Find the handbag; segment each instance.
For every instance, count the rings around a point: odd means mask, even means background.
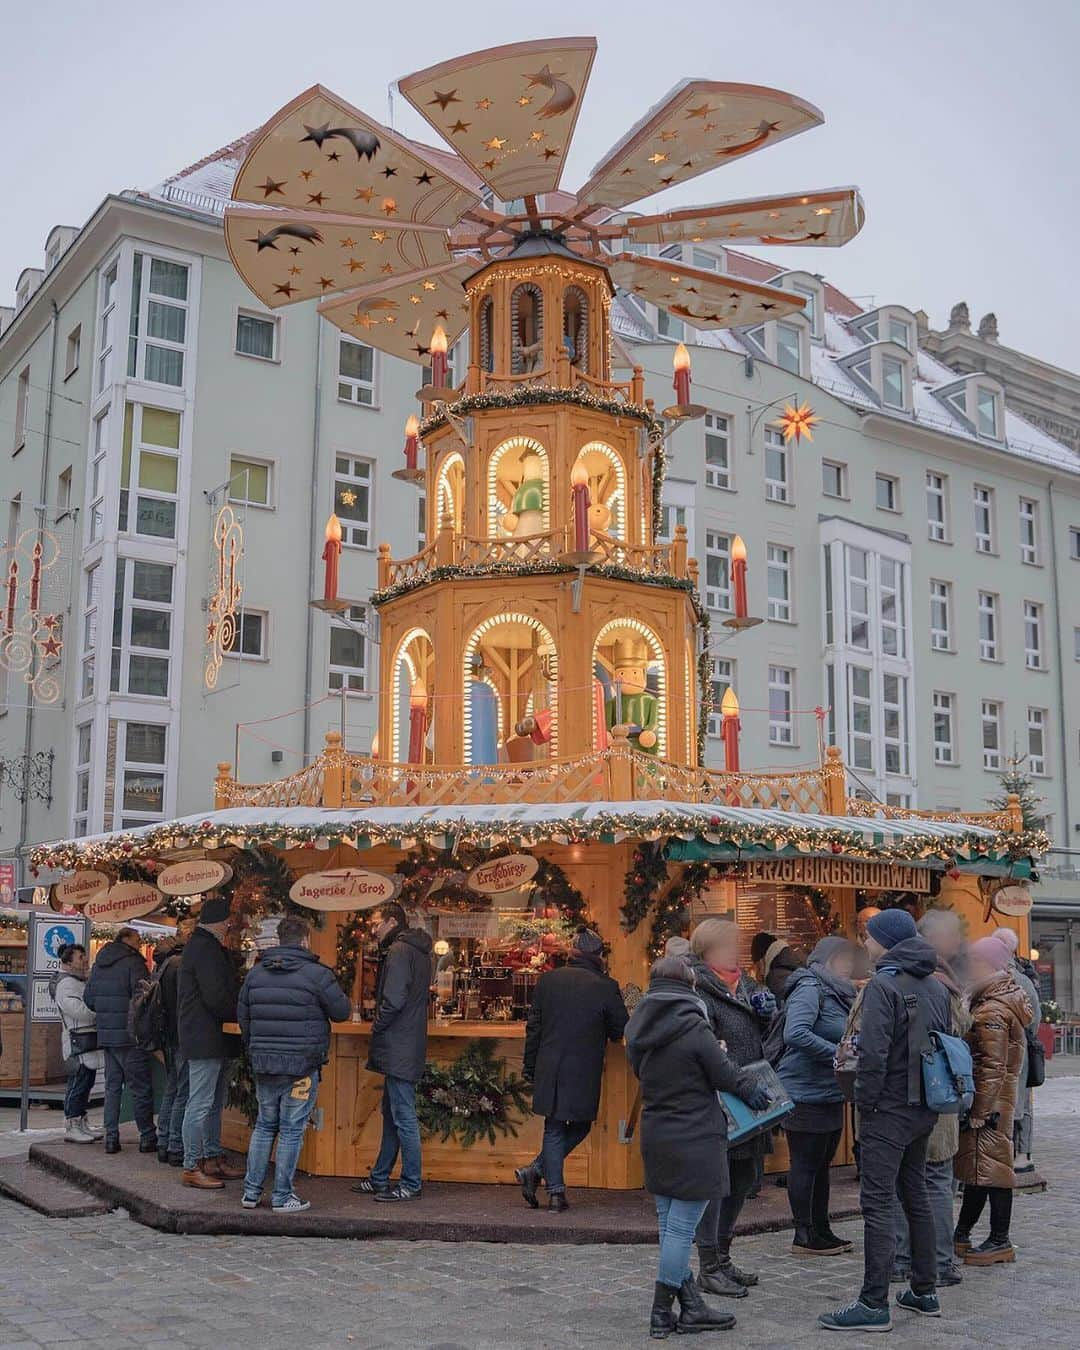
[[[83,1030],[69,1030],[69,1038],[71,1049],[71,1053],[73,1057],[96,1051],[98,1047],[98,1033],[96,1027]]]
[[[833,1068],[844,1102],[853,1103],[855,1099],[855,1084],[858,1072],[859,1040],[858,1028],[863,996],[866,984],[859,991],[849,1013],[844,1032],[834,1053]]]
[[[726,1117],[728,1130],[728,1147],[743,1144],[780,1124],[796,1108],[794,1103],[772,1066],[764,1059],[743,1066],[743,1072],[753,1075],[767,1090],[769,1097],[768,1105],[760,1110],[754,1111],[739,1096],[720,1090],[717,1095]]]
[[[1041,1087],[1045,1082],[1046,1074],[1045,1059],[1046,1061],[1045,1049],[1037,1034],[1028,1025],[1025,1029],[1025,1036],[1027,1044],[1027,1064],[1026,1087],[1030,1088]]]

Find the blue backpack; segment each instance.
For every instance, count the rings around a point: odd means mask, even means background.
[[[969,1047],[962,1038],[936,1031],[927,1032],[922,1001],[910,987],[910,977],[894,971],[908,1014],[908,1100],[911,1105],[922,1104],[938,1114],[965,1114],[970,1111],[974,1095],[973,1061]]]

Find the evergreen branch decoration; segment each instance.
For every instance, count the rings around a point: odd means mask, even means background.
[[[634,851],[631,866],[624,878],[624,899],[620,909],[622,930],[627,933],[634,932],[647,915],[656,900],[660,888],[668,879],[667,864],[660,844],[641,843]]]
[[[498,1135],[517,1137],[519,1125],[529,1109],[529,1085],[515,1074],[508,1072],[505,1059],[497,1059],[491,1041],[475,1040],[468,1043],[459,1057],[449,1065],[427,1064],[416,1091],[416,1107],[421,1130],[429,1137],[438,1136],[442,1143],[452,1139],[467,1148],[483,1141],[495,1143]]]
[[[650,937],[650,954],[654,959],[662,955],[667,939],[672,936],[682,934],[689,925],[691,904],[701,893],[709,879],[712,869],[710,863],[696,862],[686,865],[682,874],[659,899],[655,907]]]
[[[246,1052],[242,1052],[240,1056],[233,1062],[227,1089],[226,1103],[229,1107],[240,1111],[244,1116],[249,1127],[253,1127],[258,1115],[258,1102],[254,1076]]]

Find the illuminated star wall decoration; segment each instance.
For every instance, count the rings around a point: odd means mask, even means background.
[[[787,403],[776,424],[782,434],[785,443],[789,443],[793,440],[798,444],[804,436],[809,441],[813,440],[813,428],[820,420],[807,403],[797,406]]]

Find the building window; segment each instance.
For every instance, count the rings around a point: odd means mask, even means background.
[[[118,264],[114,262],[102,276],[101,285],[101,316],[99,322],[99,349],[97,371],[97,392],[101,393],[110,382],[112,373],[112,357],[116,334],[115,330],[117,320],[115,311],[118,276]]]
[[[1074,627],[1074,660],[1080,662],[1080,627]]]
[[[875,502],[878,509],[894,512],[899,512],[899,480],[892,476],[879,473],[875,477]]]
[[[847,498],[847,466],[842,463],[826,460],[822,460],[822,490],[824,495],[836,498]]]
[[[350,546],[370,548],[374,467],[373,461],[338,454],[335,459],[334,510],[343,525],[343,543]]]
[[[278,344],[279,322],[278,318],[240,310],[237,315],[235,351],[239,354],[268,361],[276,361],[278,357]]]
[[[134,256],[128,350],[127,376],[174,387],[182,387],[184,383],[184,362],[188,313],[189,269],[187,265],[135,252]]]
[[[706,485],[729,490],[732,486],[730,454],[731,442],[730,419],[725,415],[707,412],[704,419],[705,427],[705,477]]]
[[[1043,608],[1041,604],[1025,600],[1024,605],[1025,664],[1028,669],[1043,669]]]
[[[937,764],[952,765],[956,764],[955,743],[955,696],[950,693],[944,693],[935,691],[933,695],[933,721],[934,759]]]
[[[72,498],[72,466],[69,466],[58,474],[56,500],[55,504],[56,510],[56,520],[58,521],[70,511]]]
[[[328,687],[331,692],[359,693],[365,691],[367,686],[367,641],[363,632],[335,619],[330,626],[330,642]],[[363,625],[366,621],[366,605],[354,605],[346,612],[351,625]]]
[[[999,435],[998,397],[995,391],[985,386],[979,385],[977,389],[976,398],[976,426],[979,434],[987,437],[996,439]]]
[[[708,610],[731,611],[732,605],[730,571],[730,536],[709,529],[706,534],[705,579],[705,599]]]
[[[1048,715],[1047,710],[1041,708],[1029,707],[1027,711],[1028,741],[1028,767],[1032,775],[1043,776],[1047,775],[1046,735]]]
[[[707,730],[709,736],[719,736],[721,731],[721,705],[724,694],[733,686],[735,679],[735,661],[725,658],[713,657],[711,661],[711,707]]]
[[[338,400],[365,406],[373,406],[375,402],[375,350],[370,346],[342,337],[339,346]]]
[[[879,609],[880,634],[879,639],[880,650],[885,656],[906,657],[906,623],[903,581],[903,564],[891,558],[879,557],[878,565]]]
[[[928,536],[933,541],[943,542],[947,540],[947,479],[944,475],[931,471],[926,472],[926,488]]]
[[[1038,517],[1038,505],[1036,501],[1021,497],[1019,501],[1020,559],[1024,564],[1037,565],[1039,560]]]
[[[980,659],[988,661],[998,661],[998,598],[996,594],[980,591],[978,595],[979,645]]]
[[[167,726],[161,723],[127,722],[121,724],[123,735],[123,750],[120,756],[120,769],[122,786],[120,804],[121,818],[117,823],[123,829],[135,828],[149,821],[162,818],[165,810],[165,781]]]
[[[767,575],[768,619],[791,623],[793,616],[791,577],[793,551],[790,547],[768,544],[767,549]]]
[[[118,558],[116,566],[110,673],[110,690],[115,693],[163,698],[168,697],[171,636],[173,568],[168,565],[135,559]]]
[[[909,772],[909,765],[907,701],[907,678],[897,674],[885,672],[882,677],[883,737],[884,745],[885,773],[906,776]]]
[[[785,503],[791,501],[790,476],[790,452],[780,431],[772,427],[765,427],[765,495],[768,500]]]
[[[1002,721],[1002,705],[999,701],[981,700],[982,747],[983,769],[990,771],[1000,771],[1002,764],[1002,742],[1003,738]]]
[[[88,698],[93,696],[95,689],[95,671],[101,570],[98,563],[84,571],[84,590],[82,648],[82,663],[79,698]]]
[[[15,429],[13,450],[15,454],[22,449],[25,443],[29,410],[31,369],[28,365],[19,374],[17,378],[15,410]]]
[[[100,538],[103,531],[106,459],[108,450],[110,409],[106,408],[94,421],[91,431],[91,461],[89,477],[89,496],[90,500],[88,532],[90,543]]]
[[[768,670],[769,690],[769,744],[789,746],[795,744],[793,696],[794,688],[794,671],[790,668],[770,665]]]
[[[74,837],[84,837],[88,832],[92,753],[92,723],[88,722],[76,727],[76,740],[73,827]]]
[[[870,648],[870,586],[869,555],[866,550],[847,545],[846,551],[847,603],[848,624],[847,639],[848,645],[867,652]]]
[[[65,380],[77,371],[80,362],[81,346],[81,325],[77,325],[67,336],[65,348]]]
[[[665,309],[657,308],[657,331],[659,336],[677,342],[685,339],[685,328],[682,320],[673,316]]]
[[[890,316],[888,323],[888,339],[907,350],[911,350],[910,327],[908,323]]]
[[[896,357],[882,356],[882,395],[884,406],[903,411],[906,403],[904,389],[904,366]]]
[[[938,580],[930,580],[930,623],[931,645],[934,650],[947,651],[951,649],[951,610],[952,588],[951,583]]]
[[[658,542],[669,543],[673,540],[676,528],[680,525],[687,528],[688,507],[682,504],[667,502],[662,502],[660,514],[660,525]]]
[[[974,511],[975,545],[978,552],[989,554],[994,552],[994,492],[992,488],[977,484],[973,488]]]
[[[805,301],[802,313],[809,325],[811,333],[816,337],[820,336],[820,329],[818,321],[818,301],[817,292],[811,287],[794,283],[791,290]]]
[[[776,323],[776,338],[777,364],[784,370],[796,375],[801,374],[800,343],[800,332],[798,328],[788,324]]]
[[[1069,555],[1072,560],[1080,560],[1080,527],[1069,527]]]
[[[427,544],[426,529],[426,494],[423,490],[417,493],[418,500],[417,515],[417,552],[423,551]]]
[[[176,525],[181,417],[179,412],[131,403],[126,403],[124,419],[118,521],[119,531],[157,538],[176,539]],[[133,492],[135,497],[134,522],[131,518],[130,498]]]
[[[272,505],[272,466],[270,462],[252,459],[245,456],[231,455],[229,469],[229,500],[236,503],[266,507]]]
[[[849,745],[849,758],[853,767],[873,772],[873,736],[872,673],[869,668],[849,664],[847,672]]]
[[[267,639],[267,615],[261,612],[244,610],[237,615],[237,623],[232,634],[232,640],[225,650],[227,655],[264,660],[268,657]]]

